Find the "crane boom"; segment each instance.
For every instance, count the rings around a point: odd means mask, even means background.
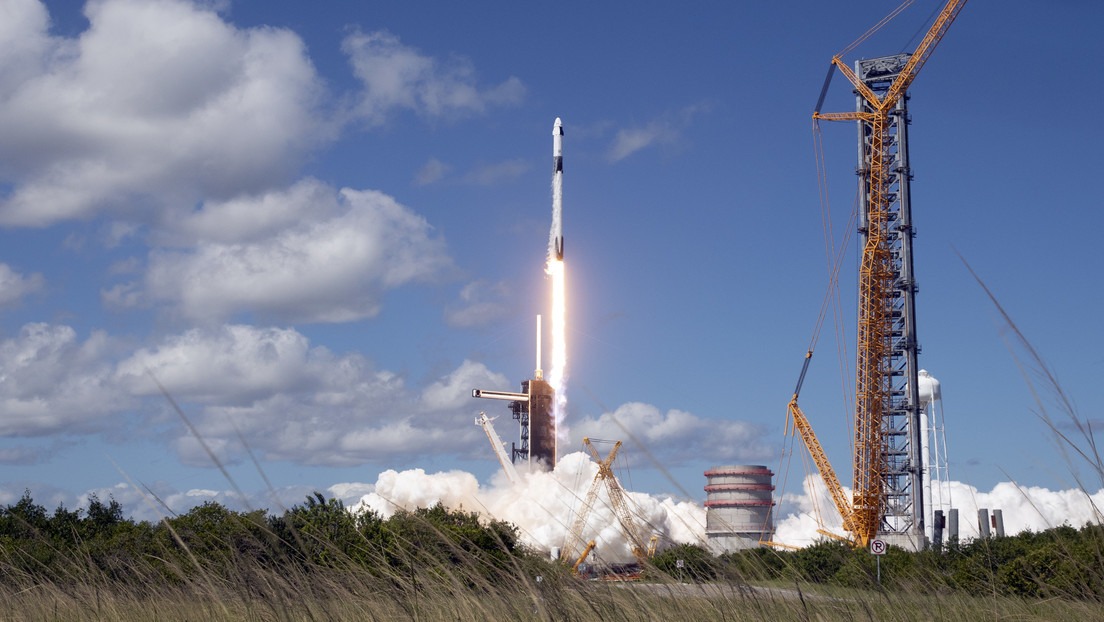
[[[628,501],[612,469],[612,465],[622,445],[622,441],[616,441],[612,449],[606,457],[602,458],[589,438],[583,438],[584,444],[591,454],[598,466],[598,471],[578,513],[572,523],[560,557],[563,562],[571,562],[576,549],[583,540],[583,531],[597,498],[600,487],[605,484],[610,500],[610,505],[620,525],[630,544],[631,552],[642,563],[650,556],[648,552],[654,552],[655,547],[644,543],[637,525],[628,507]],[[579,560],[583,560],[593,546],[592,541]]]
[[[814,111],[815,120],[859,120],[865,136],[863,169],[865,193],[862,254],[859,272],[859,291],[855,403],[854,487],[852,503],[846,504],[838,481],[831,483],[835,475],[797,403],[796,391],[788,410],[844,518],[844,525],[857,545],[866,546],[880,531],[886,514],[885,479],[888,475],[886,427],[883,420],[885,413],[908,411],[911,431],[919,428],[910,420],[918,418],[914,381],[909,380],[909,394],[901,396],[892,379],[904,373],[914,376],[917,370],[895,368],[894,361],[906,349],[915,364],[915,335],[896,335],[892,324],[898,311],[893,307],[894,296],[907,289],[909,306],[914,288],[911,278],[911,254],[903,274],[897,262],[901,256],[892,244],[903,236],[912,238],[911,222],[891,213],[890,205],[899,192],[892,187],[894,176],[907,175],[907,162],[894,163],[901,155],[894,150],[891,117],[906,91],[962,9],[967,0],[949,0],[916,49],[901,66],[882,98],[836,54],[831,63],[852,83],[860,99],[859,110],[853,113],[823,113]],[[913,526],[923,536],[923,498],[914,498],[912,510]],[[914,461],[909,468],[915,481],[923,467]]]
[[[601,467],[610,465],[615,458],[622,442],[618,441],[605,460],[598,459],[599,469],[594,478],[586,496],[568,532],[566,541],[561,553],[561,560],[566,562],[570,561],[575,550],[583,539],[583,530],[595,503],[599,489],[605,476],[605,470]],[[584,442],[590,447],[589,438],[585,438]]]
[[[513,464],[510,460],[506,452],[503,444],[493,427],[492,419],[488,418],[484,412],[480,412],[479,416],[475,420],[475,425],[480,425],[484,430],[495,452],[495,454],[503,470],[511,483],[517,483],[519,479],[517,472]]]
[[[815,435],[808,421],[798,405],[796,394],[788,406],[789,417],[803,441],[814,461],[836,508],[843,520],[843,530],[852,531],[850,522],[852,514],[851,502],[847,499],[842,486],[823,449]]]
[[[584,443],[598,462],[601,476],[605,483],[609,494],[611,505],[623,531],[629,539],[632,553],[636,558],[642,562],[647,558],[646,548],[636,523],[628,507],[624,492],[617,480],[611,468],[612,460],[603,461],[591,442],[589,438],[585,438]],[[615,448],[620,446],[619,440]]]

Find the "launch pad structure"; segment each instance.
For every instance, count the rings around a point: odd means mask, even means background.
[[[557,459],[556,429],[553,407],[555,393],[550,384],[542,379],[534,378],[521,382],[521,392],[509,392],[473,389],[472,397],[509,401],[509,408],[513,417],[519,424],[519,443],[511,443],[510,459],[512,463],[541,464],[548,469],[554,469]]]

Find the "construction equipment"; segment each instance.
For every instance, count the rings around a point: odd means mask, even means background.
[[[595,540],[590,540],[587,544],[583,551],[573,564],[571,568],[573,574],[578,574],[579,569],[591,552],[595,549],[596,545]]]
[[[567,539],[561,553],[561,561],[570,562],[579,543],[583,541],[583,530],[595,503],[600,488],[604,485],[607,490],[611,507],[624,533],[628,539],[632,553],[643,564],[649,557],[649,550],[654,551],[655,547],[645,545],[640,535],[639,529],[628,507],[624,492],[612,470],[612,465],[622,444],[617,440],[608,455],[603,459],[589,438],[583,438],[583,444],[590,452],[598,466],[598,471],[567,535]],[[581,558],[585,560],[585,554],[590,554],[588,549]]]
[[[813,115],[814,120],[858,121],[863,142],[861,149],[862,208],[860,225],[862,256],[860,265],[855,408],[854,483],[853,499],[848,503],[840,484],[797,401],[801,380],[790,403],[788,413],[811,455],[856,546],[865,546],[883,530],[923,539],[924,510],[921,489],[919,406],[917,380],[914,294],[916,290],[912,272],[911,240],[913,233],[907,198],[909,174],[906,145],[897,142],[907,124],[904,94],[964,6],[967,0],[949,0],[912,54],[858,62],[853,72],[837,53]],[[851,82],[858,96],[858,111],[842,113],[820,113],[833,70],[838,70]],[[812,353],[810,349],[801,375],[803,380]],[[887,522],[887,507],[895,519]]]
[[[484,430],[501,465],[503,470],[511,483],[517,483],[519,479],[518,474],[513,464],[510,460],[505,450],[504,445],[495,431],[492,423],[493,419],[487,417],[486,413],[481,411],[475,420],[475,424],[481,426]]]

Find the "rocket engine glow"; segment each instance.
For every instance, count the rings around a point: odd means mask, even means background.
[[[546,272],[550,276],[552,288],[550,321],[551,339],[551,365],[546,379],[556,393],[553,411],[558,436],[564,436],[566,429],[562,425],[566,403],[565,383],[567,362],[565,322],[566,314],[564,254],[562,223],[562,178],[563,174],[562,155],[563,126],[560,118],[555,118],[553,131],[552,218]]]

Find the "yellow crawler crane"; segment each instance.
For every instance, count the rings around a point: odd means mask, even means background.
[[[625,494],[612,470],[612,465],[622,444],[622,441],[616,441],[612,449],[604,459],[589,438],[584,438],[583,443],[591,454],[598,466],[598,471],[568,533],[567,540],[561,552],[561,560],[570,564],[574,558],[575,551],[583,540],[583,531],[596,500],[600,487],[604,485],[608,492],[611,506],[623,531],[628,539],[633,555],[642,563],[648,559],[650,551],[654,551],[654,546],[645,544],[640,535],[639,529],[629,509]],[[594,547],[592,540],[573,566],[573,570],[582,562]],[[653,543],[659,540],[655,537]]]
[[[889,407],[891,322],[888,300],[893,286],[893,273],[889,229],[891,224],[887,174],[892,158],[887,148],[890,143],[889,116],[964,6],[967,0],[949,0],[884,95],[880,97],[847,66],[839,54],[833,57],[831,67],[843,73],[866,104],[861,112],[819,113],[824,91],[812,117],[816,120],[863,122],[870,127],[869,164],[864,182],[868,190],[866,210],[866,237],[860,264],[855,407],[854,484],[852,501],[848,502],[840,484],[797,401],[801,383],[800,379],[788,409],[789,415],[810,452],[855,545],[865,547],[877,536],[885,515],[883,414]],[[801,376],[803,380],[811,355],[810,349]]]

